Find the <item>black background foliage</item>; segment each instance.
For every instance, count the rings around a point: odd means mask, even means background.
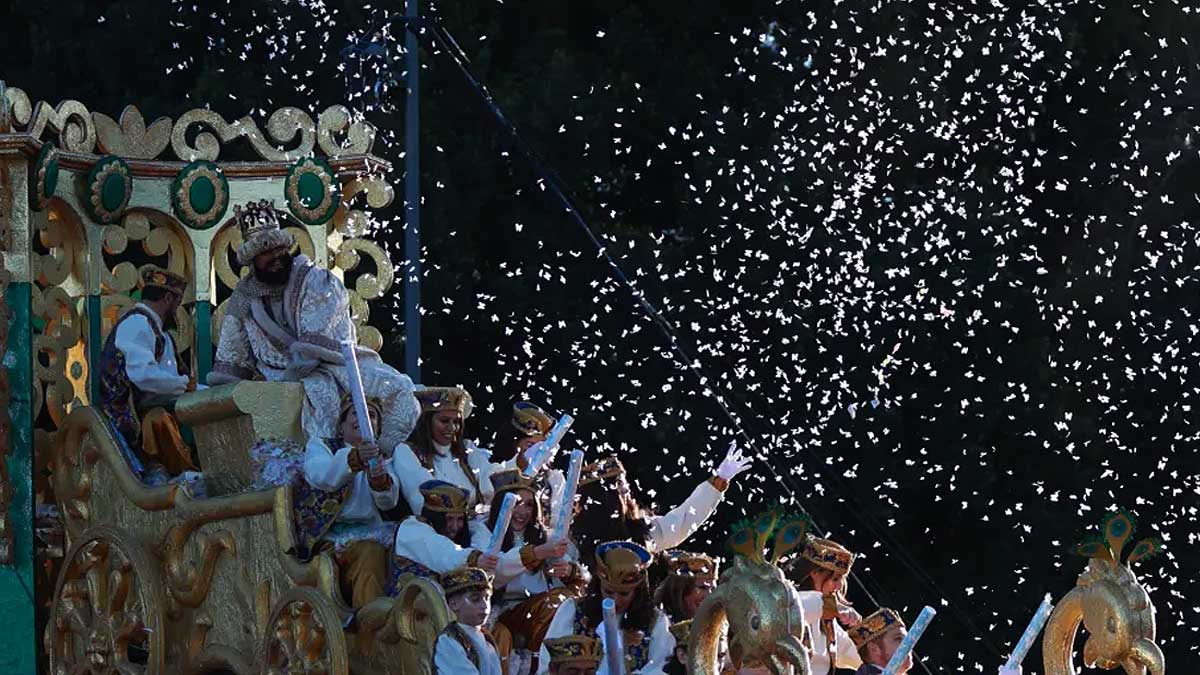
[[[571,437],[590,453],[621,451],[645,502],[669,509],[708,474],[736,430],[710,393],[721,396],[762,457],[692,547],[715,549],[731,521],[779,502],[810,509],[823,529],[861,553],[853,598],[864,612],[872,609],[865,591],[911,618],[926,603],[940,615],[920,647],[931,672],[990,671],[999,664],[1044,593],[1064,594],[1083,564],[1065,551],[1109,509],[1122,505],[1137,514],[1140,532],[1165,538],[1168,555],[1138,566],[1158,608],[1160,640],[1173,668],[1197,656],[1196,553],[1196,262],[1196,10],[1180,3],[647,2],[441,2],[438,13],[509,116],[561,179],[640,293],[661,310],[704,373],[688,368],[510,148],[444,56],[423,53],[424,381],[468,386],[480,407],[468,430],[486,444],[516,398],[528,398],[579,418]],[[110,115],[135,102],[149,119],[208,104],[229,119],[291,105],[314,111],[347,99],[382,129],[377,151],[402,167],[403,91],[365,95],[341,52],[385,6],[336,1],[168,2],[153,0],[48,3],[12,0],[0,4],[1,76],[39,101],[73,98]],[[386,336],[385,359],[403,363],[400,284],[371,317]],[[403,260],[399,201],[378,217],[376,238]]]

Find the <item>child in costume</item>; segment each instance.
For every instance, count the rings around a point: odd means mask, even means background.
[[[647,569],[651,561],[651,554],[636,542],[619,541],[602,544],[596,550],[595,573],[585,595],[579,599],[567,599],[559,607],[546,633],[546,640],[571,635],[594,635],[604,644],[601,603],[604,598],[613,598],[624,639],[628,675],[663,675],[666,663],[674,652],[674,642],[666,615],[654,607],[647,579]],[[550,658],[544,641],[539,660],[539,673],[546,673]],[[598,675],[608,675],[606,663],[598,667]]]
[[[483,629],[489,614],[493,579],[485,570],[463,566],[444,575],[442,582],[447,604],[455,616],[455,621],[450,624],[437,639],[434,650],[434,673],[448,675],[502,675],[501,662],[491,639]]]

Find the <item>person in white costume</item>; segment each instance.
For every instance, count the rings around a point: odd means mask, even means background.
[[[596,544],[604,541],[631,540],[656,553],[679,547],[709,519],[722,499],[733,478],[749,468],[752,460],[732,445],[713,476],[696,487],[685,501],[664,515],[655,515],[644,510],[632,495],[623,464],[613,456],[585,468],[580,481],[581,512],[577,518],[573,530],[576,534],[581,560],[589,560]]]
[[[863,664],[858,650],[843,626],[854,626],[862,617],[846,603],[847,578],[855,557],[853,553],[835,542],[810,535],[792,571],[796,586],[798,599],[807,623],[804,641],[809,650],[812,675],[826,675],[832,673],[834,668],[857,668]]]
[[[308,438],[330,438],[335,436],[340,399],[349,390],[342,343],[357,344],[347,288],[330,270],[318,266],[301,254],[291,254],[295,238],[281,227],[281,216],[270,201],[265,200],[234,210],[243,240],[237,251],[238,263],[251,267],[251,274],[241,279],[229,299],[222,319],[213,370],[207,380],[213,386],[254,379],[302,382],[305,396],[301,422]],[[378,443],[382,449],[390,451],[410,434],[419,413],[410,379],[382,361],[375,351],[358,345],[355,350],[365,395],[379,400],[384,413]]]
[[[314,503],[323,505],[322,516],[334,515],[321,531],[312,533],[320,542],[332,545],[339,568],[342,591],[355,610],[383,594],[387,580],[389,554],[397,524],[383,520],[381,512],[395,507],[399,498],[399,481],[389,462],[381,462],[376,475],[372,475],[363,456],[380,451],[362,438],[352,400],[346,396],[341,407],[339,437],[328,441],[311,437],[306,444],[303,465],[304,478],[317,498]],[[367,406],[374,431],[379,429],[380,406],[376,400],[368,399]],[[297,495],[302,501],[306,495]]]
[[[718,581],[718,560],[706,555],[681,551],[667,551],[663,556],[668,568],[668,575],[659,585],[655,592],[655,604],[665,612],[673,623],[692,620],[699,606],[714,590]]]
[[[569,557],[567,541],[550,541],[546,526],[541,517],[541,507],[533,480],[526,477],[516,468],[492,474],[495,493],[487,521],[487,528],[494,531],[505,495],[514,495],[516,499],[509,525],[501,540],[501,550],[507,555],[517,554],[523,566],[516,575],[497,574],[495,581],[494,622],[493,633],[500,655],[505,658],[518,646],[535,652],[540,645],[541,638],[561,599],[586,584],[586,571]]]
[[[468,492],[472,515],[491,502],[494,492],[491,482],[491,473],[510,468],[525,468],[523,454],[503,463],[492,464],[489,451],[475,446],[463,439],[463,424],[472,412],[473,404],[469,393],[457,387],[423,387],[415,393],[420,405],[420,415],[407,441],[396,448],[394,459],[396,471],[401,478],[401,493],[413,513],[421,513],[423,499],[419,488],[422,483],[431,480],[441,480],[459,486]]]
[[[173,476],[198,470],[190,449],[183,440],[178,423],[171,413],[176,400],[191,388],[190,381],[177,360],[175,346],[169,330],[174,328],[174,318],[186,293],[187,280],[167,270],[148,264],[140,272],[141,300],[123,314],[105,340],[100,356],[101,407],[129,450],[130,467],[143,478],[159,470]]]
[[[546,644],[553,638],[575,635],[595,636],[603,645],[605,641],[600,603],[606,598],[613,599],[624,638],[628,675],[663,675],[665,666],[674,652],[675,641],[670,632],[667,616],[654,607],[647,579],[647,570],[652,558],[650,552],[633,541],[606,542],[596,548],[595,574],[583,598],[565,600],[559,607],[547,631],[539,657],[538,674],[547,673],[551,658]],[[608,675],[607,664],[601,663],[597,671],[598,675]]]
[[[906,627],[898,613],[890,609],[883,608],[864,618],[856,625],[850,628],[849,634],[863,662],[854,675],[879,675],[891,660],[907,633]],[[914,666],[914,654],[909,653],[898,668],[896,673],[908,673]]]
[[[483,628],[489,613],[493,578],[485,571],[479,568],[466,567],[453,570],[444,576],[442,583],[448,607],[454,612],[455,618],[436,640],[434,651],[434,675],[502,675],[501,662],[491,638]]]
[[[499,557],[485,552],[490,534],[485,530],[471,531],[467,524],[469,500],[467,491],[448,482],[435,480],[422,484],[423,508],[419,516],[411,516],[402,521],[396,530],[393,565],[389,594],[395,590],[401,577],[408,574],[436,580],[453,569],[466,566],[478,567],[490,573],[497,571]],[[506,568],[506,572],[515,573],[520,567],[519,553],[514,564]]]

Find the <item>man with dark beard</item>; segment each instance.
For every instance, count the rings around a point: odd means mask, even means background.
[[[303,383],[305,395],[302,423],[307,438],[332,438],[335,434],[342,395],[349,392],[342,342],[358,343],[351,318],[349,297],[343,282],[328,270],[317,266],[304,255],[290,253],[295,239],[281,227],[280,214],[267,199],[234,209],[243,240],[237,252],[239,263],[252,267],[252,274],[240,280],[228,302],[221,325],[215,363],[207,381],[213,386],[242,380],[295,381]],[[378,446],[387,454],[411,433],[420,411],[411,380],[383,362],[375,351],[358,345],[356,352],[366,396],[381,402],[382,426]]]
[[[175,316],[186,292],[187,282],[183,277],[149,264],[141,272],[141,301],[129,309],[117,322],[107,337],[101,352],[101,407],[130,450],[128,457],[133,469],[144,478],[158,471],[160,465],[171,477],[196,469],[190,450],[182,438],[178,423],[170,412],[177,398],[190,388],[190,380],[176,359],[175,345],[169,332],[175,325]]]

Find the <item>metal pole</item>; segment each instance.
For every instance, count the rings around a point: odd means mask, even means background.
[[[419,63],[418,40],[413,30],[405,30],[405,55],[407,82],[405,118],[405,258],[405,366],[407,374],[417,383],[421,382],[420,359],[421,338],[420,315],[421,254],[420,247],[420,146],[419,123]],[[418,16],[418,0],[406,0],[406,14],[412,20]]]

